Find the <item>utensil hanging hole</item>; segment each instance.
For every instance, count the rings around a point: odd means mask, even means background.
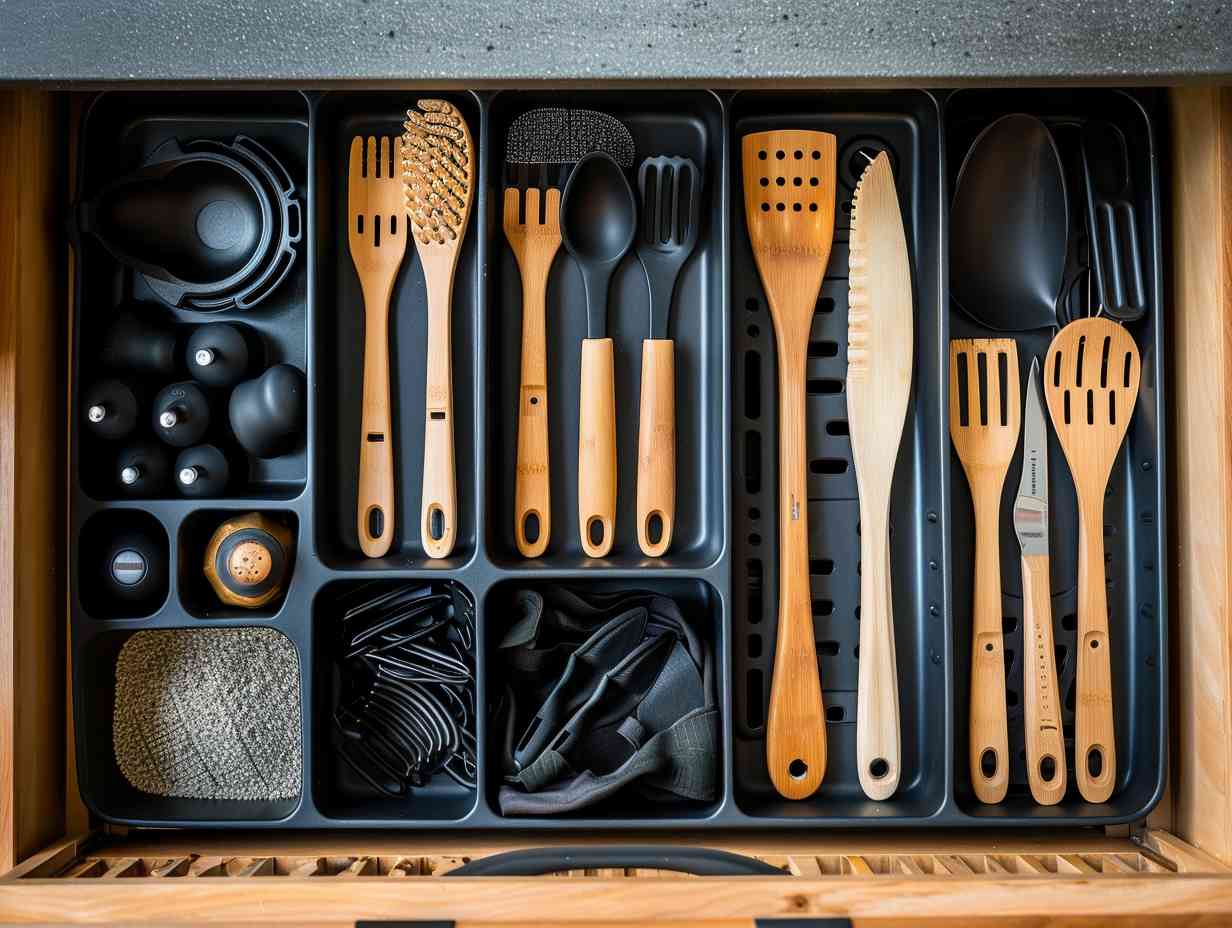
[[[1096,650],[1100,647],[1098,638],[1092,638],[1090,641],[1090,647],[1092,650]]]
[[[808,764],[799,758],[795,758],[789,765],[788,770],[790,776],[796,780],[801,780],[808,774]]]
[[[1039,774],[1042,781],[1046,784],[1053,781],[1057,773],[1057,764],[1055,759],[1050,755],[1046,755],[1039,760]]]
[[[884,758],[877,758],[869,763],[869,773],[873,779],[879,780],[885,777],[890,771],[890,765]]]
[[[995,750],[990,748],[984,750],[980,758],[980,770],[982,775],[987,779],[991,779],[997,774],[998,768],[998,759]]]
[[[382,537],[384,526],[384,514],[382,509],[377,506],[371,506],[368,511],[366,518],[369,536],[375,539]]]
[[[445,518],[443,510],[438,504],[433,504],[429,509],[426,521],[427,533],[431,540],[439,542],[445,537]]]
[[[522,528],[524,540],[530,544],[535,544],[540,539],[540,518],[538,512],[534,511],[529,511],[524,515]]]
[[[663,515],[658,511],[653,511],[647,517],[645,529],[646,538],[650,545],[657,545],[662,541],[665,525]]]
[[[992,642],[985,643],[985,648],[986,652],[991,652],[994,650],[994,646]]]
[[[1086,765],[1089,776],[1093,779],[1099,779],[1103,773],[1104,767],[1104,755],[1102,747],[1098,746],[1093,746],[1088,751],[1086,755]]]
[[[605,536],[605,526],[603,520],[597,516],[593,516],[587,521],[586,532],[587,538],[592,546],[597,548],[603,544]]]
[[[1079,338],[1076,358],[1075,377],[1076,386],[1082,387],[1083,362],[1084,360],[1086,336],[1084,335]]]

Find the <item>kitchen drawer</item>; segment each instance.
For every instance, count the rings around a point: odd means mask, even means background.
[[[750,924],[756,918],[850,916],[858,923],[1047,923],[1050,918],[1099,923],[1134,914],[1186,923],[1232,918],[1232,591],[1227,572],[1232,553],[1232,280],[1232,91],[1196,87],[1171,92],[1172,157],[1164,169],[1171,193],[1167,281],[1170,496],[1170,787],[1148,820],[1104,830],[835,833],[710,832],[565,836],[527,831],[448,836],[430,833],[128,831],[92,823],[78,799],[68,708],[66,434],[69,252],[63,225],[79,98],[33,91],[0,91],[0,374],[0,762],[0,871],[0,921],[271,921],[345,923],[360,919],[554,923],[663,921]],[[628,860],[569,856],[570,876],[443,876],[449,871],[512,849],[640,847]],[[667,861],[692,866],[681,849],[722,849],[760,860],[783,875],[675,877],[661,869]]]

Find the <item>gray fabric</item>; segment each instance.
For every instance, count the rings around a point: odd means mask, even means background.
[[[122,646],[116,666],[113,742],[118,767],[136,789],[156,795],[189,798],[251,800],[293,798],[301,793],[302,751],[299,666],[296,649],[284,635],[269,628],[152,630],[135,633]]]

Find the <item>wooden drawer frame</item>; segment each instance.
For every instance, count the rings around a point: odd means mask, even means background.
[[[725,848],[775,863],[790,877],[680,878],[658,872],[590,871],[569,878],[437,878],[463,860],[520,847],[562,843],[525,836],[418,837],[413,835],[145,832],[93,828],[77,796],[67,695],[65,435],[68,252],[61,225],[68,193],[73,97],[38,90],[0,90],[0,339],[0,874],[0,921],[351,922],[358,918],[552,924],[662,921],[747,924],[760,917],[848,915],[861,924],[1108,923],[1111,919],[1216,924],[1232,919],[1232,583],[1232,221],[1232,88],[1192,87],[1171,90],[1171,238],[1168,300],[1171,458],[1171,760],[1169,793],[1150,819],[1131,828],[1051,833],[688,836],[675,842]],[[621,843],[671,844],[670,838],[628,836]]]

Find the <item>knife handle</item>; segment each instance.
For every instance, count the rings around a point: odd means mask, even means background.
[[[1024,646],[1023,662],[1027,768],[1030,789],[1036,802],[1042,805],[1054,805],[1064,797],[1067,784],[1066,756],[1060,714],[1060,696],[1057,682],[1050,601],[1048,554],[1023,555],[1021,562],[1023,593],[1023,624]]]

